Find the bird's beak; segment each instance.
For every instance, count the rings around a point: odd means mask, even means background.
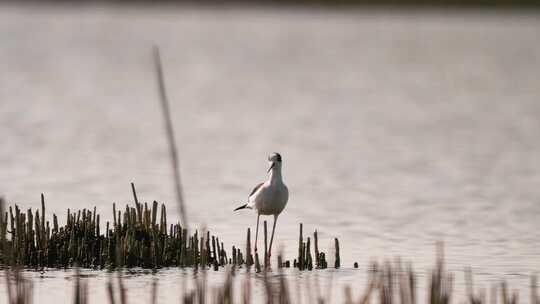
[[[275,165],[275,162],[272,162],[272,164],[269,168],[267,172],[267,173],[271,171]]]

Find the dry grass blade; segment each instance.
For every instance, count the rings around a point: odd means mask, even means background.
[[[187,218],[187,213],[183,196],[180,172],[180,167],[176,144],[175,143],[174,130],[171,117],[168,97],[167,95],[163,72],[162,63],[159,49],[156,45],[154,48],[154,60],[161,104],[165,121],[166,132],[168,141],[175,183],[175,191],[181,219],[183,224],[187,229],[188,225]]]

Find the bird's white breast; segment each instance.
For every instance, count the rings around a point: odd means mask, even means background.
[[[282,212],[288,200],[288,190],[285,184],[281,183],[277,183],[273,184],[267,181],[251,196],[249,198],[249,204],[256,209],[260,214],[267,215],[276,215]]]

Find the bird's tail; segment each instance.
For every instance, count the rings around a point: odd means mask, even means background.
[[[237,211],[238,210],[247,208],[247,204],[243,204],[245,205],[240,206],[233,210],[233,211]]]

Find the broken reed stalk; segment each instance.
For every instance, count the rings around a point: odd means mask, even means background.
[[[184,227],[188,228],[187,215],[183,196],[180,171],[179,160],[175,141],[174,132],[170,111],[169,102],[166,90],[161,58],[159,49],[156,45],[154,48],[154,61],[161,105],[165,121],[165,126],[169,147],[169,151],[174,177],[176,198],[179,208],[181,220]]]
[[[313,268],[312,258],[311,254],[311,250],[310,237],[307,238],[307,243],[305,247],[306,249],[306,254],[305,252],[306,260],[306,265],[308,269],[308,270],[312,270]]]
[[[8,217],[7,219],[8,214],[6,213],[5,212],[5,203],[4,198],[0,196],[0,253],[2,253],[6,251],[7,250],[7,246],[5,245],[7,238],[7,229]],[[4,254],[0,255],[0,263],[4,263],[8,262],[9,263],[10,262],[6,260],[5,255],[9,256],[9,252],[8,254]]]
[[[299,270],[303,270],[303,264],[304,266],[303,259],[303,225],[304,224],[300,223],[299,232],[299,243],[298,254],[298,258],[297,262]]]
[[[303,224],[300,222],[299,231],[298,256],[294,261],[294,267],[296,267],[300,270],[312,270],[314,267],[314,262],[311,250],[311,238],[308,236],[306,242],[304,242],[303,231]],[[315,262],[315,268],[320,269],[324,269],[328,267],[326,259],[326,254],[320,251],[318,244],[318,233],[315,229],[314,236]],[[336,258],[337,266],[340,262],[339,255],[339,249],[337,246],[337,260]],[[285,267],[288,267],[289,263],[287,260],[285,263]],[[334,243],[338,242],[337,237]]]
[[[253,266],[253,257],[251,251],[251,237],[250,228],[247,229],[246,246],[246,264],[249,268],[252,264]]]
[[[335,267],[336,269],[340,268],[340,254],[339,245],[339,241],[336,237],[335,239]]]
[[[472,271],[471,267],[467,267],[464,272],[465,276],[465,278],[466,294],[471,304],[477,304],[485,302],[485,294],[483,293],[477,294],[475,293],[473,280]]]
[[[255,268],[257,273],[260,273],[261,271],[261,267],[259,259],[258,252],[255,252]]]
[[[319,254],[318,243],[318,233],[316,229],[314,232],[314,246],[315,254],[316,264],[316,268],[320,268]]]
[[[445,272],[444,267],[444,260],[443,247],[442,243],[438,243],[437,247],[436,268],[432,271],[429,283],[430,288],[428,291],[428,298],[431,303],[435,303],[446,304],[450,303],[450,297],[452,292],[453,282],[453,276]]]

